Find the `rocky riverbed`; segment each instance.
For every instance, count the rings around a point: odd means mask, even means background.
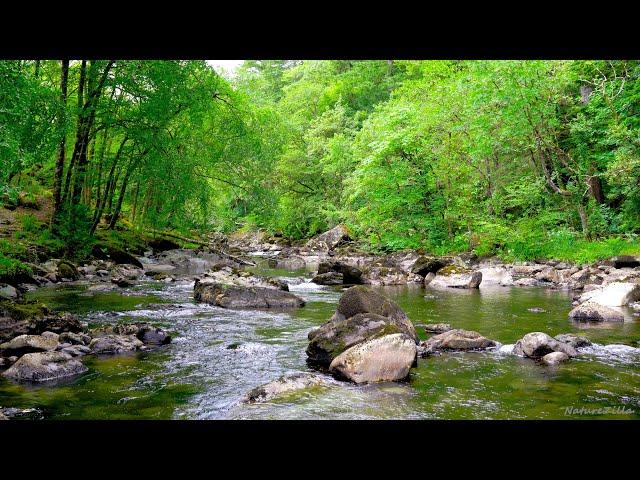
[[[81,266],[53,260],[39,266],[34,280],[39,287],[20,285],[2,287],[6,306],[34,305],[36,299],[49,306],[34,317],[4,311],[2,325],[0,405],[8,418],[563,418],[562,403],[640,407],[637,303],[640,266],[634,258],[617,258],[587,266],[551,262],[510,265],[466,255],[438,258],[407,252],[377,257],[353,251],[345,232],[337,230],[298,248],[263,242],[228,243],[232,257],[201,251],[170,250],[137,257],[102,258]],[[576,315],[575,308],[597,313]],[[64,404],[65,395],[78,401]],[[499,389],[500,399],[490,391]]]

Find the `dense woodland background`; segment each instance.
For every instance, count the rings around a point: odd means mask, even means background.
[[[54,255],[80,258],[87,255],[96,236],[120,229],[173,231],[187,235],[260,229],[295,240],[306,238],[343,222],[363,249],[383,252],[415,247],[436,254],[474,250],[479,255],[496,254],[508,260],[550,257],[586,261],[621,253],[639,252],[637,236],[640,231],[640,61],[246,61],[232,78],[221,77],[204,61],[49,60],[45,61],[0,61],[0,201],[6,205],[49,202],[47,218],[26,214],[14,239],[27,239]],[[27,257],[26,246],[12,239],[0,240],[0,268],[18,268],[16,261]]]

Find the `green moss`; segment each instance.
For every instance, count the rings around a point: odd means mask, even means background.
[[[20,303],[8,301],[0,302],[0,310],[5,312],[9,316],[17,320],[29,320],[42,317],[51,313],[49,309],[44,305],[38,302],[31,301]]]
[[[18,260],[4,256],[3,254],[0,254],[0,282],[12,284],[21,283],[29,279],[33,274],[32,268]]]

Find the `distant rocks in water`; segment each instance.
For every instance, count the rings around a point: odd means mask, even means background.
[[[621,322],[625,321],[623,313],[611,307],[604,306],[593,301],[587,301],[575,307],[569,314],[569,318],[576,320],[583,321]]]
[[[419,283],[423,281],[423,277],[417,274],[405,270],[396,265],[387,266],[375,265],[366,266],[362,268],[363,272],[360,283],[374,285],[388,286],[389,285],[405,285],[411,283]]]
[[[329,272],[316,274],[312,279],[312,282],[321,285],[342,285],[344,282],[344,278],[342,273],[333,271]]]
[[[62,260],[58,262],[57,269],[57,275],[61,278],[72,280],[76,280],[80,277],[77,267],[69,261]]]
[[[591,341],[585,337],[580,336],[571,334],[560,334],[553,337],[560,342],[568,344],[574,348],[579,348],[592,345]]]
[[[635,268],[640,266],[640,260],[638,257],[626,255],[614,257],[610,260],[613,264],[614,268],[618,269],[623,268]]]
[[[215,283],[210,281],[199,281],[197,280],[194,287],[194,298],[199,301],[208,303],[225,308],[236,308],[241,309],[254,308],[258,309],[281,308],[297,308],[302,307],[306,304],[303,299],[289,292],[274,288],[239,286]]]
[[[313,387],[324,386],[329,386],[329,381],[318,374],[306,373],[295,373],[297,374],[284,375],[276,380],[252,389],[243,399],[243,403],[251,404],[268,402],[283,396],[289,394]]]
[[[76,375],[86,372],[89,369],[79,361],[67,353],[55,351],[46,351],[48,352],[30,353],[26,354],[21,357],[7,370],[2,374],[8,378],[19,381],[41,382],[53,380]]]
[[[583,294],[579,299],[580,303],[588,301],[607,307],[611,307],[624,306],[634,302],[640,299],[640,284],[627,282],[614,282],[600,288],[591,290]]]
[[[337,310],[327,323],[309,333],[309,345],[306,351],[310,362],[327,367],[338,376],[351,380],[357,383],[396,380],[404,378],[415,361],[417,353],[416,345],[418,338],[413,325],[404,312],[390,299],[364,286],[354,286],[344,292],[338,304]]]
[[[527,311],[534,313],[546,313],[546,310],[540,307],[531,307],[533,308],[528,308]]]
[[[221,267],[207,272],[201,277],[196,279],[194,287],[194,298],[198,301],[208,303],[225,308],[237,308],[241,309],[252,308],[260,309],[279,308],[298,308],[305,305],[304,300],[297,296],[288,292],[289,288],[287,283],[277,279],[261,277],[252,275],[248,272],[241,271],[228,267]]]
[[[54,313],[45,306],[36,302],[22,302],[0,301],[0,343],[8,341],[17,336],[25,334],[35,335],[39,335],[47,331],[58,333],[66,331],[79,332],[83,330],[83,326],[74,315]]]
[[[403,380],[408,376],[411,367],[414,363],[417,355],[417,350],[415,340],[403,333],[395,333],[369,339],[348,349],[333,359],[329,367],[330,371],[336,373],[340,376],[359,384]]]
[[[164,345],[171,342],[171,337],[167,332],[160,328],[145,322],[136,323],[109,325],[93,330],[94,339],[105,337],[125,337],[123,343],[131,343],[132,341],[129,337],[133,336],[145,344],[160,345]],[[136,342],[132,342],[137,346],[139,346]],[[82,340],[86,340],[85,336]],[[64,339],[69,338],[65,336]]]
[[[348,284],[357,284],[361,283],[362,271],[357,267],[338,261],[326,261],[320,263],[318,269],[317,274],[312,281],[315,283],[324,284],[337,284],[338,279],[341,283]],[[330,283],[320,283],[322,282],[332,282]]]
[[[562,362],[568,361],[570,357],[565,353],[557,351],[546,354],[542,358],[542,362],[546,364],[551,366],[556,365]]]
[[[441,257],[421,256],[415,262],[411,269],[411,272],[420,275],[424,277],[431,273],[435,274],[441,269],[448,265],[452,263],[452,259],[448,258]]]
[[[110,260],[117,264],[128,264],[143,269],[144,267],[138,258],[128,252],[112,246],[110,245],[95,245],[93,248],[92,253],[94,257],[100,260]]]
[[[473,271],[464,267],[460,267],[455,265],[450,265],[450,266],[440,269],[433,279],[429,282],[428,286],[436,288],[449,288],[472,289],[478,289],[481,283],[483,276],[480,271]]]
[[[481,273],[481,282],[479,286],[480,287],[496,285],[503,286],[509,286],[514,285],[514,280],[510,272],[503,266],[488,266],[477,270]]]
[[[497,346],[496,342],[483,336],[478,332],[459,329],[453,329],[433,336],[420,344],[433,351],[444,351],[449,350],[454,351],[477,350],[482,350]]]
[[[338,225],[330,230],[319,235],[311,239],[306,243],[305,247],[310,250],[321,251],[327,251],[332,250],[344,243],[350,241],[349,233],[346,227],[342,225]]]
[[[135,336],[145,344],[160,345],[164,345],[170,343],[172,339],[163,329],[146,324],[139,326],[139,329]]]
[[[446,332],[452,330],[452,328],[450,324],[446,323],[438,323],[436,324],[426,324],[420,325],[424,330],[425,332],[430,333],[434,333],[438,334]]]
[[[574,357],[578,355],[578,351],[571,345],[557,340],[542,332],[533,332],[527,334],[514,345],[513,353],[517,355],[532,358],[541,358],[549,353],[556,352],[560,352],[564,353],[570,357]]]

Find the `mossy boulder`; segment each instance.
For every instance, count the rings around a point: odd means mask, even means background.
[[[397,325],[390,323],[388,318],[380,315],[369,313],[355,315],[345,320],[333,320],[326,323],[319,328],[310,332],[308,336],[309,342],[306,352],[310,361],[316,363],[328,366],[333,359],[350,347],[366,340],[377,336],[403,332]]]
[[[64,278],[72,280],[77,280],[80,276],[76,266],[72,263],[65,260],[63,260],[58,263],[57,270],[59,278]]]
[[[430,273],[435,273],[451,264],[452,260],[449,258],[426,256],[420,256],[416,261],[411,269],[411,272],[423,276],[425,276]]]

